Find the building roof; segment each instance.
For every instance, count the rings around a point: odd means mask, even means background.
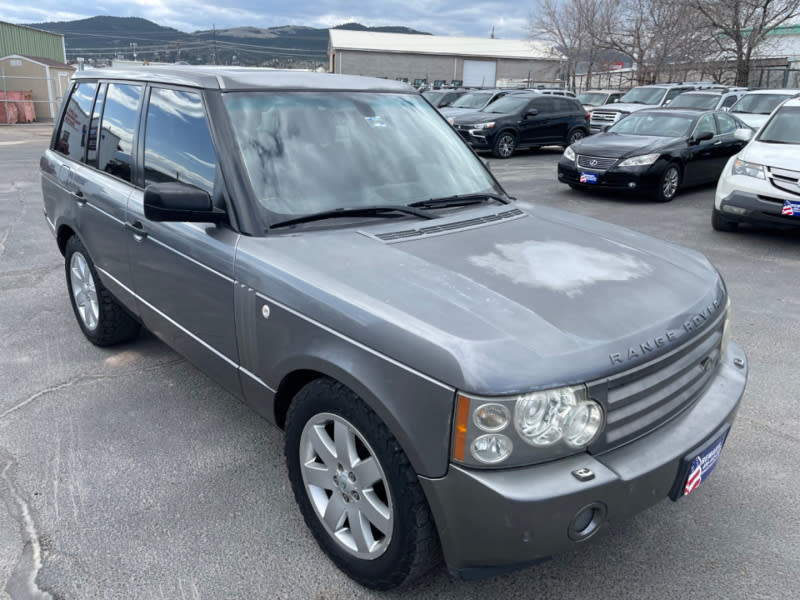
[[[0,60],[13,59],[20,59],[36,63],[43,66],[48,66],[61,69],[75,70],[76,67],[54,60],[48,58],[16,54],[12,54],[0,57]]]
[[[561,60],[562,56],[551,43],[531,40],[512,40],[485,38],[438,36],[358,31],[339,29],[329,29],[330,48],[334,50],[352,50],[397,53],[412,53],[469,57],[550,60]]]

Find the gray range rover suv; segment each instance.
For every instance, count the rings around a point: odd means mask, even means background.
[[[667,498],[676,500],[696,489],[716,465],[746,385],[746,355],[728,338],[728,294],[717,270],[695,252],[599,221],[514,201],[438,112],[406,84],[348,76],[240,69],[166,67],[77,73],[41,163],[45,215],[65,260],[67,288],[79,326],[90,342],[103,346],[130,340],[145,326],[284,432],[288,475],[301,513],[323,550],[344,572],[365,586],[383,590],[411,580],[443,560],[451,572],[469,579],[528,564],[584,544],[608,525]]]

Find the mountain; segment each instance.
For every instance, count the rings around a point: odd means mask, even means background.
[[[196,64],[238,64],[250,66],[298,67],[311,68],[327,65],[328,29],[289,25],[265,29],[247,26],[224,29],[216,29],[187,33],[135,17],[99,16],[76,21],[35,23],[28,26],[64,35],[68,62],[81,57],[90,62],[104,63],[113,58],[143,60],[171,62],[181,61]],[[372,28],[356,23],[346,23],[335,28],[366,31],[418,34],[425,33],[401,26]]]

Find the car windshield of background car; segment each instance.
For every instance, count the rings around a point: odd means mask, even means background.
[[[493,95],[490,93],[467,93],[459,98],[449,106],[453,108],[480,108],[488,102]]]
[[[496,114],[510,114],[515,113],[523,109],[530,101],[530,97],[508,96],[497,100],[482,110],[481,112]]]
[[[770,121],[763,128],[756,139],[761,142],[785,144],[800,144],[800,107],[783,107],[777,111]]]
[[[670,108],[693,108],[710,110],[715,108],[721,96],[717,94],[681,94],[674,99],[670,104]]]
[[[661,114],[638,114],[634,113],[626,117],[609,129],[611,133],[648,136],[675,137],[687,136],[694,122],[693,118],[684,116]]]
[[[586,92],[579,95],[578,99],[581,103],[586,105],[597,106],[601,105],[605,103],[608,96],[608,94],[602,93],[598,93]]]
[[[664,94],[664,89],[660,88],[634,88],[623,96],[620,101],[622,103],[638,103],[651,105],[659,103]]]
[[[790,97],[790,95],[776,94],[745,94],[737,103],[732,106],[730,112],[736,113],[759,114],[770,114],[775,107],[783,101]]]
[[[489,173],[452,128],[422,97],[408,94],[353,92],[229,92],[223,96],[244,165],[257,201],[268,213],[293,217],[330,210],[385,205],[405,205],[422,200],[465,194],[502,194]]]

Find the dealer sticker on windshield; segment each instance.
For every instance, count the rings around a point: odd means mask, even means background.
[[[785,216],[789,216],[800,217],[800,201],[790,200],[784,200],[784,203],[781,214]]]
[[[596,184],[598,181],[597,174],[591,173],[580,173],[580,183],[589,184]]]

